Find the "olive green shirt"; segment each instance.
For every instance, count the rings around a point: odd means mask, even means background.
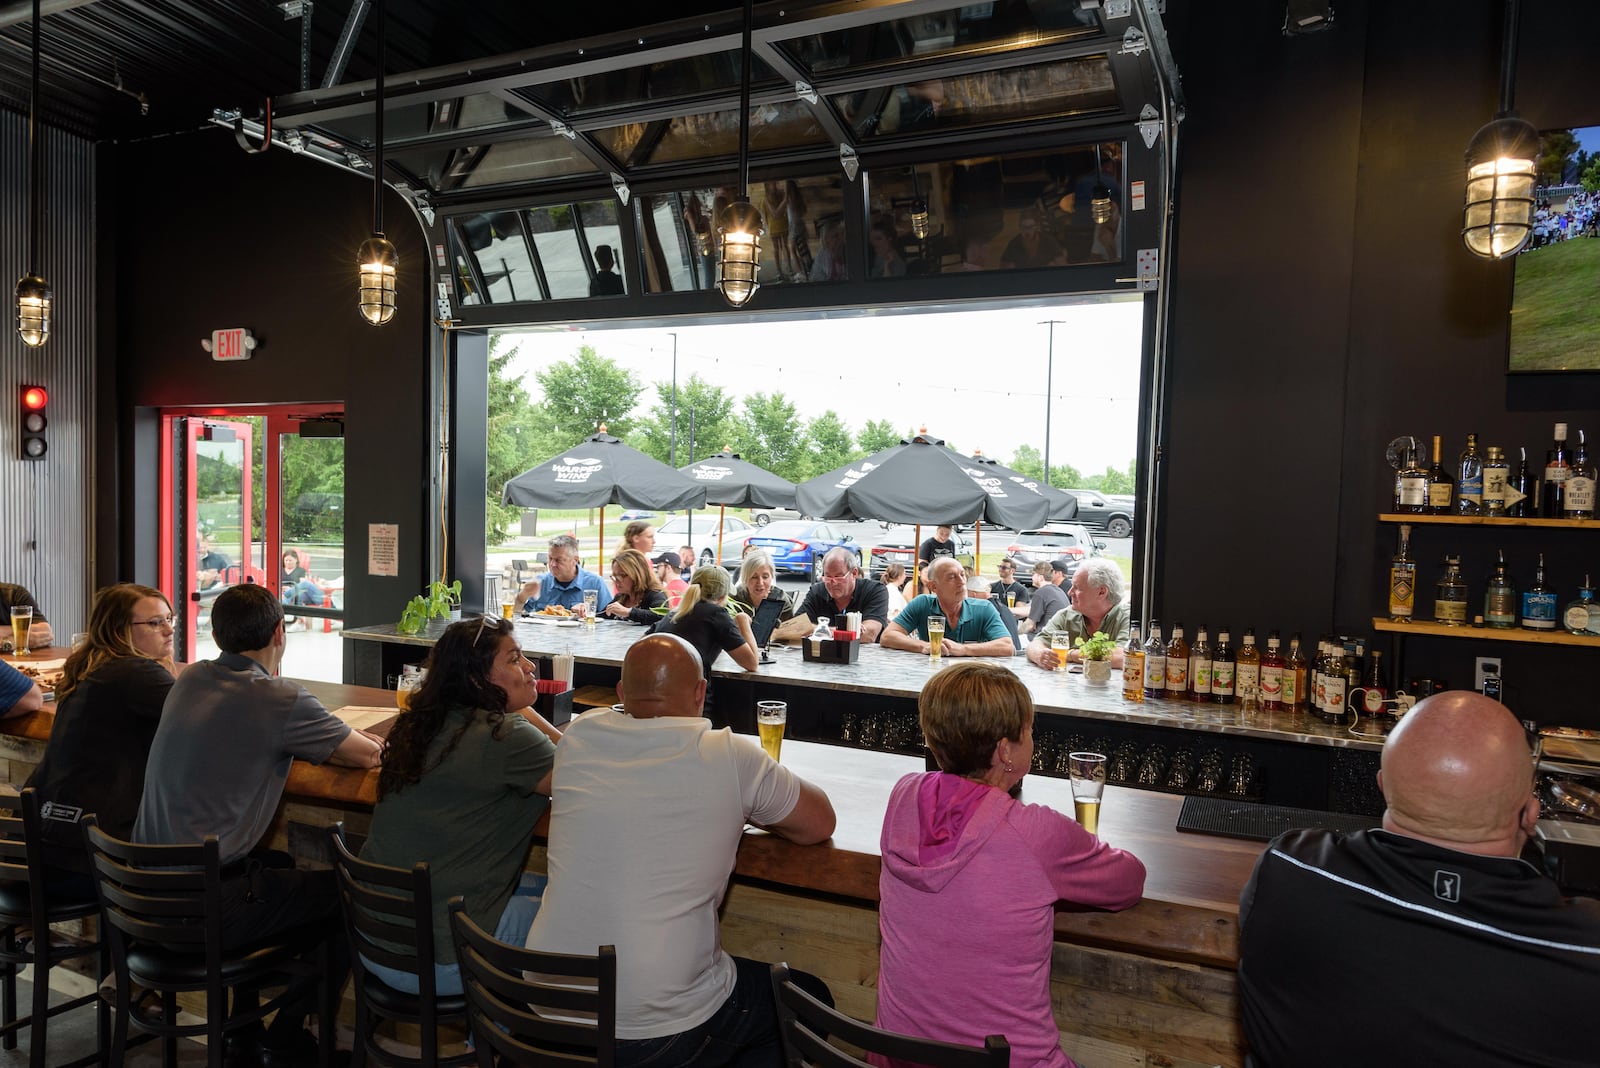
[[[1091,635],[1086,629],[1085,619],[1081,613],[1069,605],[1055,614],[1036,635],[1048,646],[1053,636],[1064,633],[1073,641],[1075,647],[1078,639],[1088,639]],[[1124,602],[1113,606],[1099,626],[1098,630],[1110,636],[1120,644],[1125,644],[1129,636],[1130,626],[1129,606]]]

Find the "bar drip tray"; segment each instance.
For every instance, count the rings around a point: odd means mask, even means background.
[[[1310,828],[1352,832],[1379,826],[1381,821],[1375,817],[1322,811],[1270,804],[1248,803],[1213,797],[1190,796],[1185,798],[1176,825],[1176,830],[1253,840],[1268,841],[1287,830]]]

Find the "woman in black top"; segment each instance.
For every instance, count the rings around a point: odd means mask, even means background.
[[[779,601],[783,606],[777,622],[786,622],[794,616],[793,606],[780,590],[776,587],[773,564],[770,555],[764,550],[752,547],[743,558],[739,573],[739,585],[733,595],[736,611],[752,615],[763,600]]]
[[[88,624],[87,638],[64,662],[52,732],[43,758],[28,782],[53,814],[44,820],[43,853],[49,866],[83,874],[89,871],[79,819],[93,812],[104,831],[121,838],[129,838],[143,791],[146,764],[164,702],[174,680],[173,649],[174,619],[170,605],[160,590],[127,582],[106,588],[97,595]],[[80,897],[93,894],[89,875],[54,873],[51,890]]]
[[[615,597],[600,614],[608,617],[643,624],[653,624],[663,617],[652,609],[667,604],[667,596],[648,558],[637,549],[622,549],[612,559],[612,584]]]
[[[728,572],[719,566],[707,566],[696,569],[676,610],[656,623],[651,632],[676,634],[693,645],[701,657],[706,677],[710,678],[712,666],[720,652],[727,652],[734,661],[747,671],[755,671],[759,661],[759,651],[755,646],[749,616],[730,613],[725,607],[731,588]]]

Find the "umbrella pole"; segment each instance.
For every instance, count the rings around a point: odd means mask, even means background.
[[[920,557],[921,523],[915,525],[913,558],[914,562],[913,571],[913,597],[918,595],[921,589],[920,576]]]
[[[596,574],[604,576],[604,504],[600,508],[599,531],[599,541],[597,549],[597,555]]]
[[[974,575],[981,575],[981,520],[975,522],[975,552]]]
[[[725,515],[726,505],[719,505],[719,522],[717,552],[714,564],[720,566],[722,555]]]

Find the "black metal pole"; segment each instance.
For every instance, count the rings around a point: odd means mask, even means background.
[[[28,134],[28,145],[30,168],[29,188],[30,224],[28,259],[28,274],[37,274],[42,231],[40,203],[42,183],[42,164],[38,145],[37,116],[40,93],[40,56],[41,1],[33,0],[32,15],[31,89]]]
[[[752,38],[753,0],[746,0],[744,13],[742,43],[742,74],[741,78],[739,162],[740,200],[748,200],[748,170],[749,116],[752,69]]]
[[[1520,0],[1506,0],[1501,72],[1500,113],[1512,111],[1514,96],[1514,88],[1519,26]]]
[[[384,79],[386,59],[386,0],[376,0],[375,4],[377,19],[377,64],[373,203],[373,233],[382,233],[382,175],[384,164]]]
[[[676,468],[677,402],[677,337],[676,332],[670,332],[673,340],[672,373],[671,414],[670,456],[670,465]]]

